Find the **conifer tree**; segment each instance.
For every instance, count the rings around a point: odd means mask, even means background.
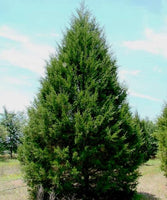
[[[141,135],[142,140],[141,151],[143,154],[143,162],[145,162],[149,160],[151,158],[155,157],[157,153],[158,144],[157,139],[155,135],[156,128],[157,128],[155,124],[147,118],[146,119],[142,119],[140,118],[138,113],[136,113],[134,119],[134,121],[136,125],[140,129]]]
[[[58,49],[58,55],[52,56],[46,67],[46,75],[41,82],[41,88],[34,103],[29,110],[29,122],[25,132],[23,145],[20,151],[20,159],[24,167],[25,173],[25,178],[30,189],[32,198],[35,198],[38,188],[42,185],[44,192],[44,200],[49,199],[49,194],[54,192],[57,199],[75,197],[77,199],[123,199],[130,198],[136,186],[138,174],[137,169],[141,162],[139,130],[135,128],[126,98],[127,97],[126,90],[122,87],[118,81],[116,60],[110,54],[103,32],[99,27],[96,22],[84,8],[81,8],[71,22],[71,26],[67,31],[61,44]]]
[[[161,116],[158,118],[157,125],[158,125],[157,136],[159,147],[159,154],[161,161],[161,168],[164,172],[164,174],[167,178],[167,102],[164,106]]]

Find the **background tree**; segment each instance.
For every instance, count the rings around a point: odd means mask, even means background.
[[[3,154],[6,149],[6,143],[7,131],[4,126],[0,125],[0,154]]]
[[[5,150],[9,150],[11,158],[13,157],[13,153],[16,153],[17,151],[18,145],[20,144],[21,138],[23,135],[23,128],[25,121],[25,119],[23,113],[19,112],[17,113],[13,112],[9,112],[4,106],[4,112],[5,113],[1,114],[2,119],[1,117],[0,123],[1,127],[6,130],[5,141],[3,147],[4,145]]]
[[[165,174],[166,177],[167,175],[167,104],[165,104],[161,115],[158,119],[157,123],[158,127],[157,135],[159,147],[159,153],[161,161],[161,167]]]
[[[155,157],[157,153],[158,144],[157,139],[155,135],[156,128],[156,124],[153,123],[153,122],[146,118],[147,119],[140,119],[138,113],[136,113],[134,119],[134,121],[136,125],[140,129],[142,140],[143,141],[141,146],[141,150],[143,153],[143,162],[145,162],[149,160],[151,158]]]
[[[58,55],[51,58],[47,65],[45,78],[41,82],[41,88],[37,97],[29,111],[29,122],[25,132],[23,145],[20,151],[20,160],[24,166],[26,182],[31,189],[31,195],[34,200],[38,189],[42,185],[44,192],[44,200],[49,199],[49,194],[54,191],[58,198],[76,196],[76,199],[129,199],[135,189],[138,175],[137,169],[141,162],[142,158],[140,150],[140,144],[139,131],[135,128],[126,98],[126,90],[118,83],[116,60],[111,56],[102,31],[98,26],[96,22],[84,8],[81,8],[71,22],[71,26],[65,35],[61,45],[58,50]]]

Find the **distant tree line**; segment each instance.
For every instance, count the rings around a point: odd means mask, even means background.
[[[143,153],[143,162],[145,162],[151,158],[154,158],[156,155],[161,161],[161,168],[164,173],[164,174],[167,178],[167,103],[165,103],[163,107],[162,111],[159,117],[158,116],[156,120],[154,123],[151,121],[147,119],[140,119],[140,118],[137,112],[134,118],[134,121],[136,125],[140,130],[140,131],[142,138],[143,141],[141,146],[141,150]]]
[[[142,120],[137,112],[136,113],[134,117],[134,121],[135,125],[139,128],[142,139],[141,150],[143,154],[143,162],[145,162],[149,160],[150,158],[154,158],[156,156],[158,148],[158,143],[155,132],[156,132],[157,128],[157,124],[154,122],[153,122],[147,118]]]

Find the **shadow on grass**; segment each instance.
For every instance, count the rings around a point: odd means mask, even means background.
[[[137,194],[139,195],[137,196],[141,197],[137,199],[139,200],[161,200],[154,195],[148,193],[142,192]]]
[[[2,153],[4,154],[0,154],[0,162],[3,161],[1,162],[6,161],[4,162],[11,160],[12,160],[15,159],[13,160],[17,159],[17,154],[13,153],[12,159],[11,156],[10,157],[9,153]]]
[[[5,156],[0,156],[0,162],[5,162],[9,159],[5,157],[3,157]]]
[[[12,159],[9,154],[1,154],[0,157],[0,162],[8,162],[9,160],[16,159],[17,158],[15,154]]]
[[[152,164],[145,163],[144,166],[152,166]]]

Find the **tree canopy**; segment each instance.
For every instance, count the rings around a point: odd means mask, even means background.
[[[25,118],[23,113],[20,112],[16,113],[12,111],[8,111],[7,108],[4,107],[4,111],[1,115],[0,124],[0,134],[1,152],[8,150],[10,153],[11,158],[13,157],[13,153],[16,153],[17,151],[18,146],[21,142],[21,138],[23,135],[23,128],[26,122]]]

